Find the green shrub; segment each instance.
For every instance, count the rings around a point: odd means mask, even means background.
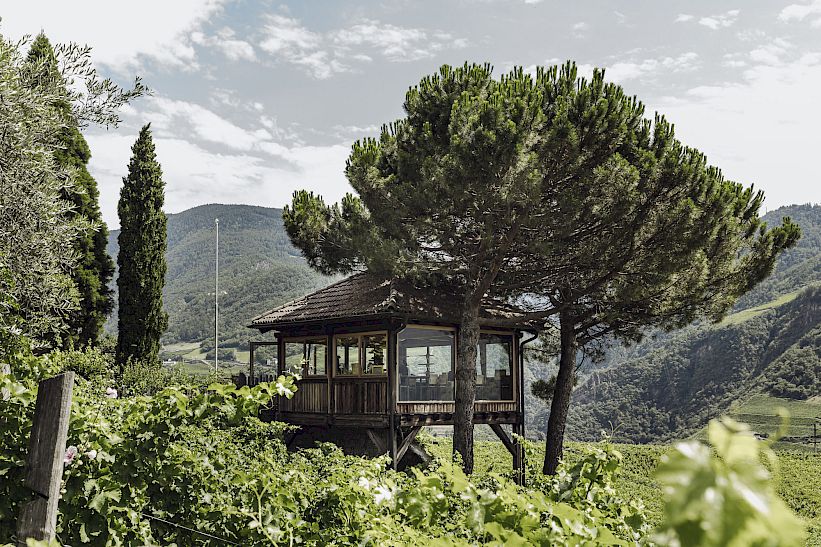
[[[98,349],[92,348],[87,348],[83,350],[53,351],[48,357],[55,365],[60,372],[72,371],[86,380],[102,385],[111,382],[114,376],[115,367],[112,355],[104,353]]]
[[[124,396],[135,396],[140,395],[147,396],[154,395],[168,387],[182,387],[191,385],[193,380],[192,376],[187,374],[178,366],[166,367],[158,363],[148,363],[136,361],[129,361],[124,365],[116,383],[119,390]],[[206,385],[211,383],[212,377],[208,377]]]

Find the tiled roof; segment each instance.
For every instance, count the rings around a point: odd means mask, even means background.
[[[458,296],[444,289],[418,288],[409,283],[364,272],[356,274],[317,291],[268,311],[254,318],[249,326],[253,328],[275,328],[284,325],[350,318],[358,318],[390,314],[400,315],[419,320],[424,319],[447,322],[458,323]],[[482,325],[509,324],[520,312],[513,307],[497,305],[485,307],[480,315]]]

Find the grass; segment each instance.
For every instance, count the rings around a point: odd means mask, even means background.
[[[741,323],[759,315],[771,309],[773,309],[785,304],[795,299],[802,290],[797,290],[783,295],[778,298],[766,303],[755,307],[749,308],[727,316],[720,324],[723,325],[733,325]]]
[[[791,450],[777,450],[779,458],[779,467],[774,473],[777,492],[793,510],[807,522],[809,534],[808,546],[821,547],[821,455]],[[660,522],[663,512],[662,490],[653,477],[660,458],[670,447],[663,445],[626,445],[618,444],[614,446],[623,454],[623,466],[615,482],[615,488],[625,498],[642,500],[646,506],[648,518],[654,525]],[[475,474],[500,473],[510,471],[512,463],[511,456],[499,441],[476,441],[475,446]],[[450,438],[426,436],[424,442],[434,457],[449,458],[452,448]],[[527,454],[528,473],[539,472],[544,455],[543,445],[530,442]],[[591,443],[568,443],[565,449],[565,461],[571,464],[579,460]]]

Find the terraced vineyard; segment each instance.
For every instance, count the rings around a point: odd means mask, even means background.
[[[817,423],[817,434],[821,435],[821,398],[817,397],[806,401],[795,400],[773,397],[762,394],[756,394],[746,400],[740,402],[732,406],[728,415],[732,418],[750,425],[751,429],[757,433],[769,436],[777,432],[781,423],[781,419],[777,412],[777,408],[784,408],[790,415],[788,430],[784,438],[777,444],[778,448],[813,452],[815,448],[813,441],[814,430],[813,425]],[[821,455],[821,438],[817,438],[819,452]]]

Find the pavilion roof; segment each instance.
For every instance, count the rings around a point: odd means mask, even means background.
[[[371,317],[392,315],[405,317],[411,320],[459,323],[458,293],[446,287],[418,287],[407,281],[364,272],[353,275],[307,295],[284,304],[253,318],[249,327],[267,330],[300,323],[335,322],[347,319],[361,319]],[[522,311],[512,306],[496,302],[488,302],[480,312],[480,323],[484,326],[501,326],[534,329],[534,325],[521,321]]]

